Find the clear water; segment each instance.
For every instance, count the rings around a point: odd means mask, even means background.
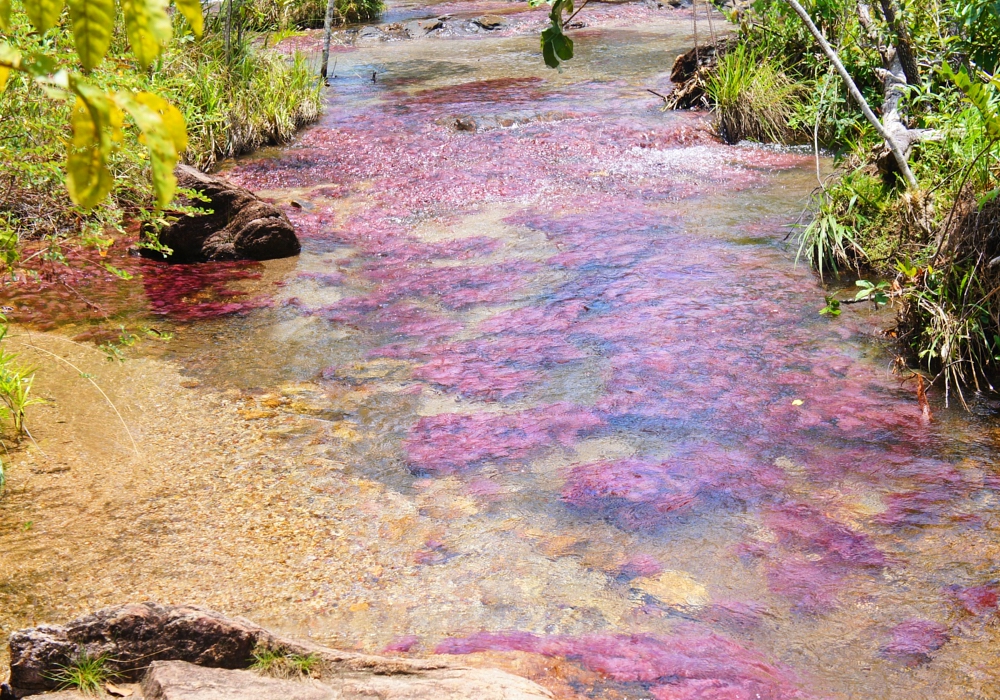
[[[357,590],[383,603],[370,611],[327,609],[311,627],[377,652],[465,655],[531,675],[563,697],[743,700],[753,698],[1000,698],[996,439],[993,420],[935,406],[932,421],[923,420],[912,386],[895,377],[870,329],[887,320],[852,312],[833,320],[818,316],[825,291],[784,239],[816,181],[811,155],[718,143],[705,116],[658,110],[673,57],[691,43],[691,23],[684,16],[632,7],[596,9],[592,26],[577,33],[578,57],[561,73],[543,68],[534,33],[381,43],[341,51],[326,116],[292,145],[231,164],[226,175],[285,206],[304,240],[300,259],[266,264],[251,290],[269,303],[210,321],[191,317],[170,353],[208,383],[254,391],[289,381],[316,381],[330,396],[361,391],[365,402],[335,413],[352,438],[329,443],[347,469],[413,501],[436,526],[421,548],[399,553],[406,583],[359,580]],[[340,470],[314,477],[320,485],[344,478]],[[415,5],[395,9],[402,19],[421,14]]]

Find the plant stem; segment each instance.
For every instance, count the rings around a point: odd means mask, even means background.
[[[332,36],[332,29],[333,17],[335,9],[335,0],[328,0],[326,10],[324,22],[324,36],[320,75],[324,82],[327,80],[329,55]]]

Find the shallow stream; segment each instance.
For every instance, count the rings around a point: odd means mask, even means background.
[[[1000,698],[1000,531],[995,422],[934,404],[931,421],[921,416],[914,385],[896,377],[872,330],[885,321],[851,309],[837,320],[819,316],[825,290],[785,239],[817,180],[812,154],[718,143],[704,114],[661,112],[672,59],[693,42],[689,15],[632,5],[597,7],[576,34],[577,56],[562,72],[545,69],[536,45],[540,14],[511,15],[508,29],[339,47],[326,116],[293,144],[227,165],[226,176],[283,205],[302,235],[302,257],[259,266],[240,313],[208,319],[188,315],[165,355],[207,386],[236,391],[262,416],[289,401],[274,398],[275,387],[309,384],[311,468],[305,483],[317,493],[355,477],[413,515],[365,535],[399,571],[364,570],[307,616],[286,625],[372,651],[458,655],[530,675],[564,698],[748,700],[754,698]],[[393,18],[504,12],[507,3],[451,3],[430,8],[399,5]],[[335,561],[304,550],[318,592]],[[174,311],[153,281],[146,281],[150,310]]]

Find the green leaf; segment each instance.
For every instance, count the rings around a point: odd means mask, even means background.
[[[26,0],[24,3],[24,9],[32,24],[39,33],[43,34],[57,22],[62,12],[64,5],[64,0]]]
[[[11,28],[10,21],[10,17],[11,7],[10,0],[0,0],[0,30],[7,31],[9,32]]]
[[[542,32],[541,41],[543,56],[546,65],[552,68],[557,68],[562,61],[568,60],[573,57],[573,43],[571,39],[563,33],[561,26],[553,25]]]
[[[977,203],[978,208],[981,210],[985,205],[994,200],[1000,195],[1000,188],[995,188],[995,189],[988,191],[978,198]]]
[[[79,80],[73,80],[72,86],[77,96],[71,115],[72,138],[68,145],[67,168],[67,186],[71,199],[85,210],[93,208],[111,192],[113,185],[113,178],[107,167],[107,161],[117,141],[121,139],[122,113],[104,92]]]
[[[820,315],[838,316],[841,314],[840,301],[833,297],[829,296],[825,299],[828,304],[819,311]]]
[[[563,32],[562,14],[564,9],[571,13],[573,12],[573,0],[554,0],[550,14],[550,26],[541,32],[541,45],[544,61],[548,67],[557,68],[561,62],[571,59],[573,55],[573,41]]]
[[[102,61],[109,47],[115,23],[115,9],[114,0],[68,0],[74,40],[80,61],[86,71],[90,71]]]
[[[995,78],[987,84],[969,76],[964,66],[956,74],[946,63],[941,66],[941,73],[952,80],[955,85],[959,88],[980,112],[984,118],[987,134],[990,139],[1000,139],[1000,114],[994,100],[996,89],[994,84]]]
[[[133,279],[134,276],[130,273],[124,270],[115,267],[107,263],[101,263],[101,265],[106,271],[119,278],[127,281]]]
[[[5,42],[0,42],[0,95],[5,89],[6,85],[11,69],[16,69],[20,67],[22,54]]]
[[[147,92],[135,93],[135,100],[151,109],[161,117],[166,134],[173,143],[178,154],[183,153],[187,148],[188,143],[185,120],[180,110],[163,98],[155,94]]]
[[[153,185],[158,207],[162,208],[168,205],[173,198],[176,188],[176,180],[173,171],[178,161],[179,153],[187,148],[186,130],[183,117],[179,111],[165,100],[150,93],[141,93],[135,94],[124,92],[115,95],[116,102],[131,115],[142,133],[140,139],[149,150]]]
[[[196,37],[201,37],[204,25],[204,18],[203,11],[200,0],[175,0],[175,4],[177,8],[189,23]]]
[[[166,0],[121,0],[121,5],[125,19],[126,31],[133,53],[143,68],[147,68],[158,56],[164,44],[168,42],[172,35],[172,27],[167,12]]]

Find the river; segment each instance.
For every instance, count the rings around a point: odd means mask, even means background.
[[[392,22],[451,14],[443,36],[385,41],[370,37],[337,49],[326,115],[292,144],[226,164],[225,175],[283,206],[301,234],[300,258],[241,268],[250,278],[229,307],[184,313],[162,272],[145,277],[146,313],[178,334],[156,354],[214,400],[234,435],[271,420],[254,454],[300,460],[278,490],[253,484],[240,449],[200,444],[200,463],[228,473],[188,494],[191,511],[175,510],[170,527],[142,530],[153,549],[210,519],[217,487],[257,508],[265,498],[294,499],[313,514],[309,536],[284,553],[294,564],[215,523],[237,566],[269,570],[242,578],[225,603],[213,598],[226,556],[189,557],[161,596],[232,607],[236,598],[261,602],[230,610],[354,648],[420,655],[447,654],[529,675],[563,698],[655,699],[846,698],[1000,698],[1000,626],[996,621],[1000,576],[996,421],[945,406],[932,391],[932,419],[922,417],[914,384],[895,375],[875,330],[889,319],[855,307],[836,319],[818,315],[826,291],[786,238],[817,182],[812,153],[719,143],[705,114],[660,111],[673,58],[694,42],[689,12],[636,5],[587,7],[574,34],[578,55],[559,72],[543,66],[536,37],[544,14],[501,2],[390,6]],[[174,575],[166,568],[145,570],[138,584],[121,558],[143,557],[125,546],[99,558],[119,575],[97,602],[120,602],[150,589],[149,577]],[[490,33],[462,20],[489,13],[504,15],[508,24]],[[162,416],[201,410],[178,398]],[[277,596],[283,577],[308,592]],[[26,581],[39,581],[44,568],[21,564]],[[129,506],[138,519],[162,494]],[[5,541],[24,548],[27,535],[6,529]],[[316,35],[290,41],[315,48]]]

